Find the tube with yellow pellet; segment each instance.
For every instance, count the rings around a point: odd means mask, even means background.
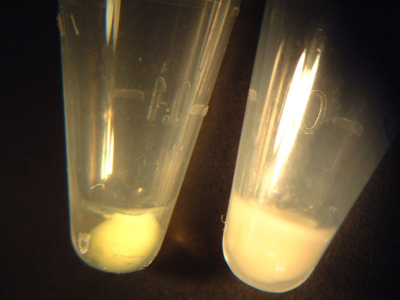
[[[202,121],[208,110],[208,103],[234,21],[238,11],[239,0],[214,1],[182,0],[155,1],[139,0],[124,1],[118,0],[95,0],[75,1],[59,0],[58,26],[60,30],[61,40],[68,165],[71,235],[75,250],[81,259],[91,266],[106,272],[125,273],[144,269],[155,258],[162,244]]]
[[[153,214],[131,215],[127,215],[116,213],[108,219],[96,226],[91,232],[90,244],[88,252],[88,256],[94,265],[109,272],[122,273],[130,272],[131,270],[135,270],[143,266],[150,264],[154,257],[154,253],[159,245],[159,241],[161,237],[161,232],[159,224],[157,220]]]

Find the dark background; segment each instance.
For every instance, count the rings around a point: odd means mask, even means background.
[[[44,0],[40,1],[8,1],[1,13],[1,64],[2,78],[0,147],[1,151],[1,184],[2,189],[0,227],[1,231],[0,252],[1,297],[5,299],[396,299],[400,296],[399,221],[400,138],[393,138],[394,142],[366,187],[311,277],[299,288],[285,294],[269,294],[254,289],[239,281],[230,271],[224,260],[221,247],[223,224],[220,216],[226,214],[241,128],[263,10],[264,1],[243,0],[240,14],[235,25],[204,123],[161,251],[153,263],[144,271],[123,275],[116,275],[99,272],[85,265],[73,251],[69,236],[68,211],[60,54],[58,31],[56,24],[57,1]],[[399,7],[386,1],[371,5],[365,1],[353,1],[351,16],[361,35],[363,54],[370,59],[364,63],[376,69],[376,84],[394,104],[398,102],[399,62],[399,47],[397,43],[399,24],[398,17]],[[177,243],[177,235],[184,237],[184,242]]]

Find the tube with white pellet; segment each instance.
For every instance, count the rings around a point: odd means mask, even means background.
[[[352,60],[351,47],[357,47],[356,34],[346,35],[356,28],[347,21],[347,8],[332,4],[336,1],[288,0],[268,0],[266,8],[248,98],[230,201],[226,220],[223,240],[224,256],[233,273],[244,282],[263,291],[281,293],[296,288],[309,278],[339,227],[377,166],[389,145],[386,120],[395,120],[383,103],[384,99],[377,97],[369,82],[355,81],[372,77],[365,76],[364,60]]]

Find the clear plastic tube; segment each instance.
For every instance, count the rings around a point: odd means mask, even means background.
[[[272,0],[267,2],[250,89],[223,239],[224,256],[233,273],[244,282],[258,289],[271,292],[284,292],[297,287],[309,277],[341,224],[375,169],[390,144],[385,126],[385,104],[362,79],[365,62],[360,59],[346,28],[351,29],[350,21],[343,16],[346,10],[331,3],[333,1]]]
[[[74,247],[79,257],[91,266],[107,272],[124,273],[142,269],[150,264],[160,249],[187,167],[202,120],[208,109],[208,103],[227,42],[238,10],[239,0],[212,1],[208,0],[97,0],[74,1],[60,0],[58,21],[61,37],[69,184],[71,235]]]

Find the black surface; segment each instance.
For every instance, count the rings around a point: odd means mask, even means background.
[[[3,92],[1,96],[1,204],[1,296],[5,299],[396,299],[400,296],[399,255],[399,219],[400,140],[396,139],[311,277],[296,290],[283,294],[268,294],[252,288],[239,281],[230,271],[223,258],[221,245],[223,224],[220,217],[226,213],[238,144],[264,3],[256,0],[245,0],[242,5],[210,103],[209,113],[205,119],[170,225],[164,244],[157,258],[146,270],[126,275],[116,275],[99,272],[85,265],[73,251],[69,236],[62,95],[58,30],[56,26],[57,1],[15,1],[2,10],[2,47],[1,63]],[[379,83],[387,96],[398,100],[399,59],[397,5],[366,5],[359,1],[355,6],[364,29],[371,28],[367,37],[365,51],[371,51],[376,59],[372,64],[379,62]]]

